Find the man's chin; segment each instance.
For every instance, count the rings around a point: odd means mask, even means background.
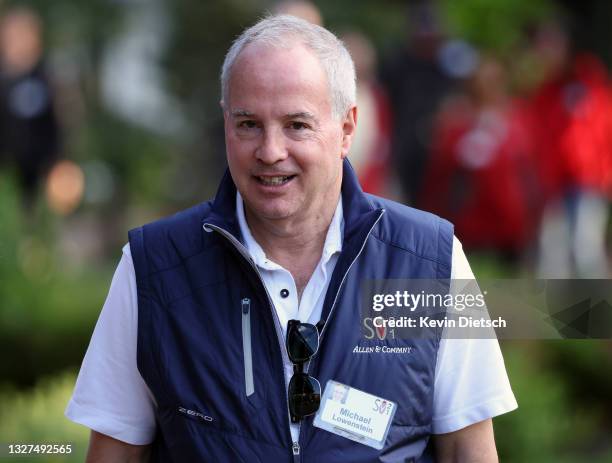
[[[255,215],[257,219],[264,220],[282,220],[290,218],[296,213],[298,209],[295,205],[286,203],[274,204],[274,201],[263,201],[259,204],[251,204],[250,210],[251,214]]]
[[[287,219],[294,215],[295,212],[286,208],[265,208],[263,209],[254,211],[258,218],[268,220],[282,220]]]

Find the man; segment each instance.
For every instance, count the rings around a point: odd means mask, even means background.
[[[490,417],[516,408],[496,340],[421,340],[363,340],[358,306],[359,284],[365,278],[473,278],[450,223],[426,213],[362,193],[346,158],[356,129],[355,76],[350,56],[340,41],[327,30],[290,16],[272,16],[247,29],[230,48],[221,73],[228,169],[214,200],[132,231],[82,367],[66,416],[93,429],[88,462],[169,461],[425,461],[435,455],[438,461],[497,461]],[[313,426],[317,378],[321,385],[330,380],[398,404],[381,450]],[[289,337],[317,323],[320,333],[318,350],[298,359]],[[354,346],[392,345],[414,347],[409,357],[353,354]]]

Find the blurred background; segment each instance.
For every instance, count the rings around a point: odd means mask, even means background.
[[[35,458],[31,461],[83,461],[89,431],[62,417],[76,376],[129,229],[212,197],[225,166],[218,72],[225,52],[238,33],[267,11],[284,11],[324,25],[343,37],[355,60],[358,74],[359,129],[350,158],[367,191],[435,212],[453,222],[477,277],[609,278],[610,272],[612,172],[612,90],[609,71],[612,63],[612,3],[606,1],[496,0],[277,2],[262,0],[66,0],[18,2],[0,1],[0,442],[74,443],[72,458]],[[501,346],[520,409],[494,420],[502,462],[612,462],[612,342],[605,340],[504,341]]]

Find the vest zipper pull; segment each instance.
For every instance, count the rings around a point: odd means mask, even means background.
[[[247,314],[249,313],[250,307],[250,299],[248,298],[243,298],[241,302],[242,309],[242,313],[246,315]]]
[[[248,298],[243,298],[241,301],[242,315],[242,333],[245,383],[245,392],[247,397],[251,396],[254,392],[254,382],[252,361],[252,357],[250,307],[251,300]]]
[[[292,450],[294,457],[294,461],[299,462],[300,448],[300,446],[298,442],[293,442],[292,449]]]

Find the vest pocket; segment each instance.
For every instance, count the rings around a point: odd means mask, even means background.
[[[254,387],[252,356],[251,329],[250,312],[251,314],[250,305],[251,302],[249,298],[244,298],[241,300],[242,318],[242,335],[243,347],[244,367],[245,389],[246,396],[249,397],[255,392]]]

